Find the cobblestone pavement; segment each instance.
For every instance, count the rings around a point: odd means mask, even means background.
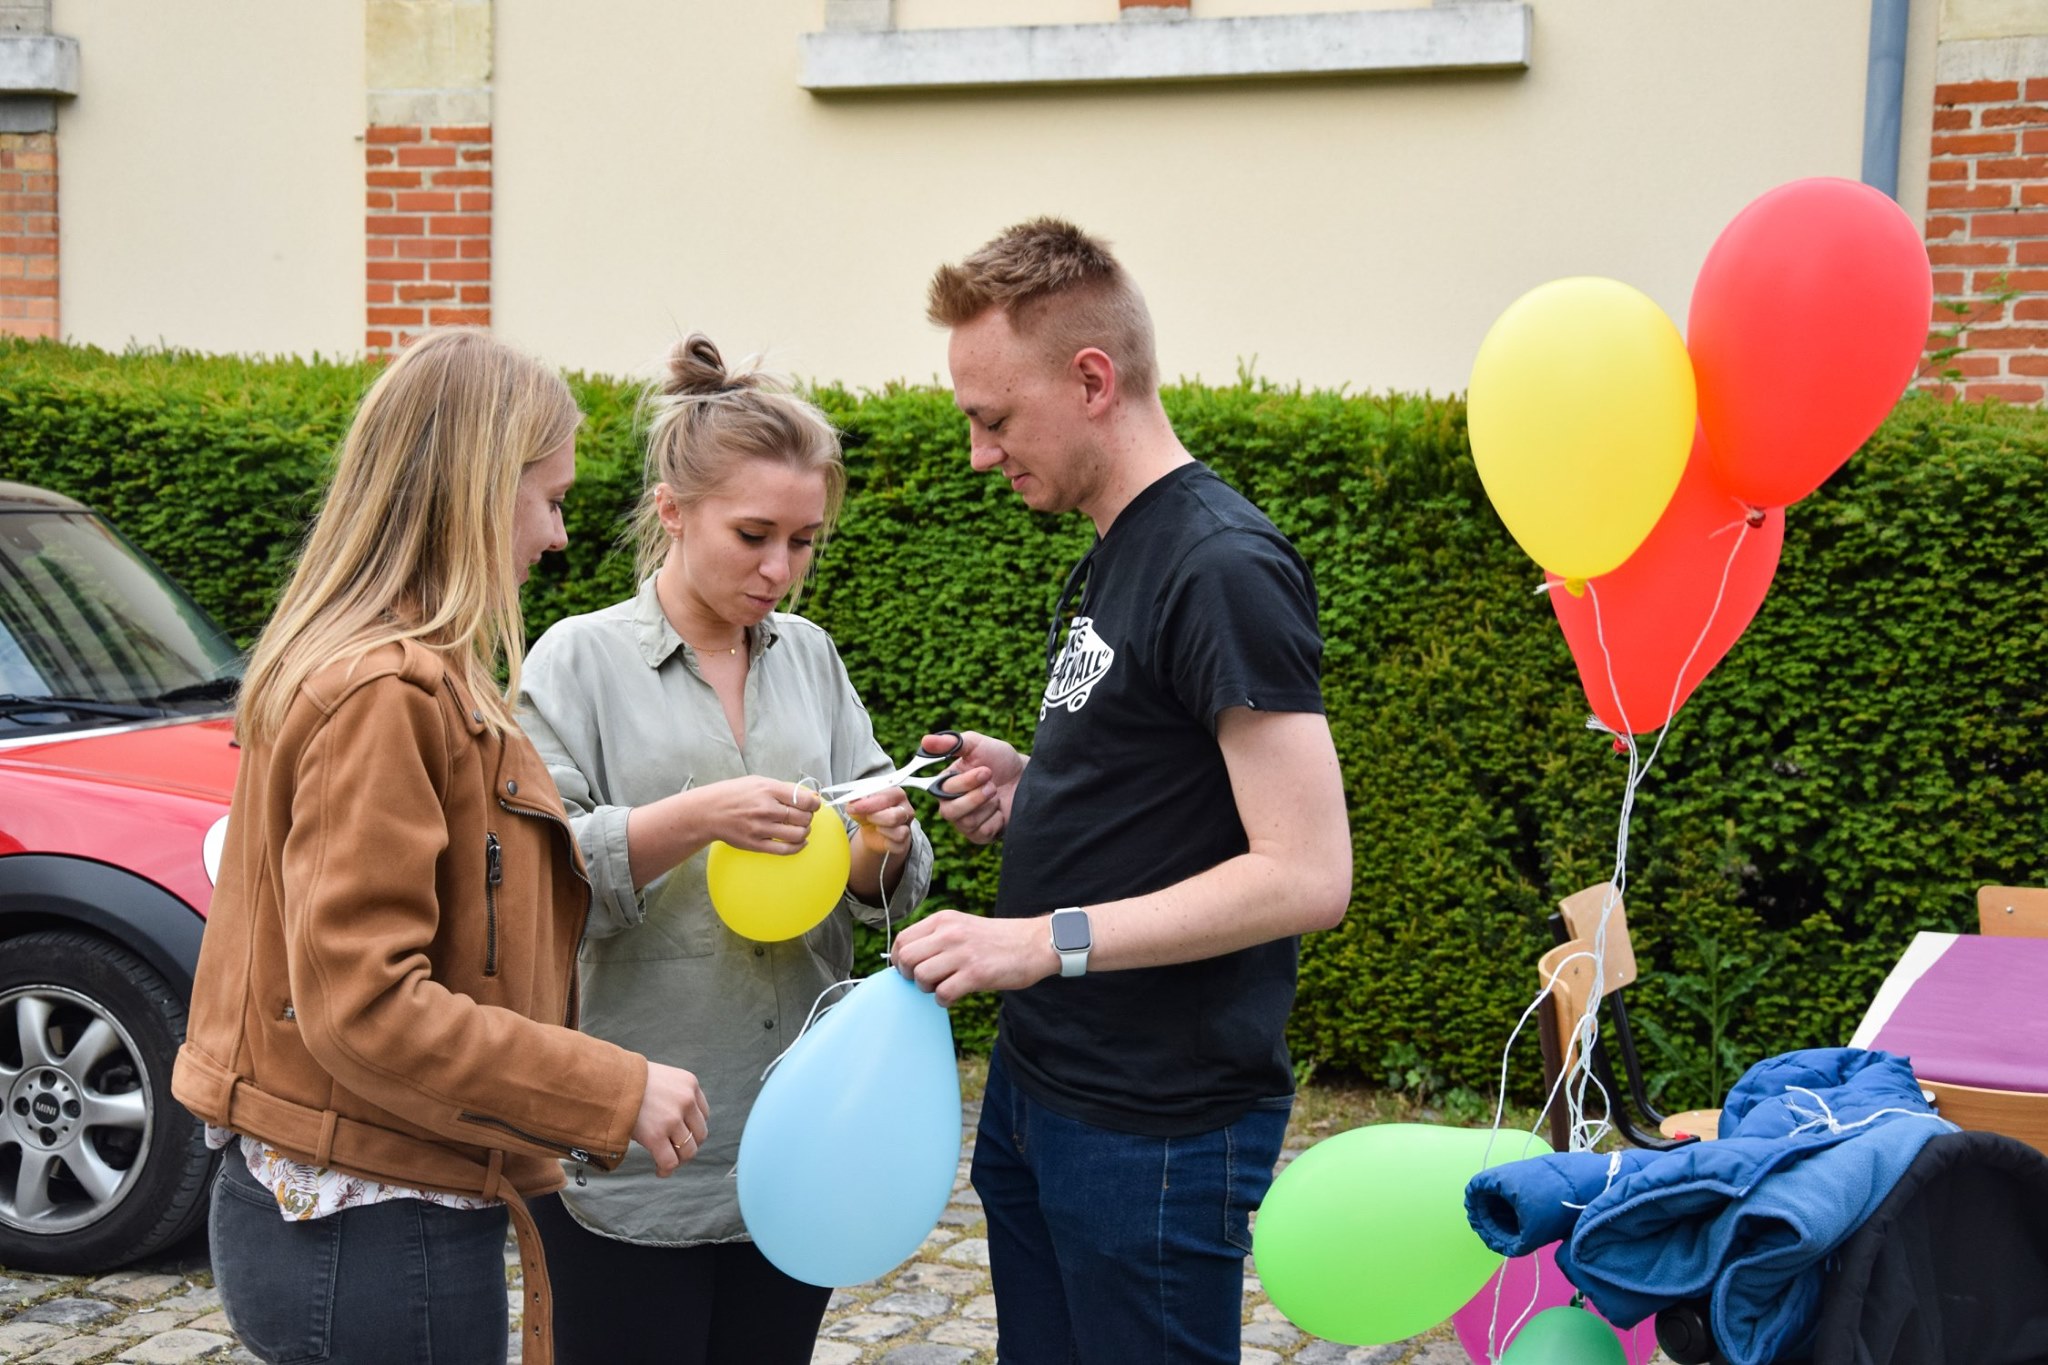
[[[0,1270],[0,1361],[8,1365],[175,1365],[195,1361],[251,1362],[256,1358],[240,1348],[218,1302],[201,1240],[134,1268],[99,1277],[46,1276]],[[985,1227],[978,1199],[968,1185],[965,1148],[954,1199],[918,1255],[881,1281],[833,1292],[812,1365],[991,1365],[997,1325],[988,1276]],[[1310,1337],[1293,1327],[1267,1300],[1253,1275],[1247,1274],[1242,1365],[1470,1365],[1447,1325],[1404,1343],[1352,1348]],[[517,1259],[507,1243],[508,1296],[516,1314],[520,1297]],[[966,1131],[971,1137],[977,1104],[965,1106]],[[515,1318],[511,1360],[518,1361],[519,1331]]]

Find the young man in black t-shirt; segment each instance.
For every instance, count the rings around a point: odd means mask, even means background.
[[[1293,1093],[1283,1028],[1293,998],[1297,935],[1337,924],[1349,902],[1351,862],[1341,783],[1319,692],[1320,640],[1310,571],[1268,519],[1182,448],[1158,400],[1151,325],[1141,294],[1102,244],[1066,223],[1043,219],[1014,228],[932,281],[930,316],[948,329],[956,403],[969,417],[974,468],[1000,473],[1032,510],[1088,514],[1099,538],[1066,583],[1032,754],[970,732],[941,812],[972,841],[1004,840],[1002,874],[992,918],[942,910],[897,937],[896,965],[947,1005],[972,990],[1005,992],[972,1169],[987,1216],[1002,1362],[1237,1362],[1247,1219],[1270,1183]]]

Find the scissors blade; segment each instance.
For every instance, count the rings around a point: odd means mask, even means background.
[[[907,781],[914,772],[933,763],[948,761],[955,755],[950,753],[938,755],[919,753],[890,773],[827,786],[818,790],[827,805],[840,806],[891,787],[910,785],[927,788],[937,779],[930,777],[913,782]]]

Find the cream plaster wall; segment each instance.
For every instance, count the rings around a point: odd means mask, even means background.
[[[281,5],[272,0],[180,0],[173,5],[54,0],[52,29],[80,40],[81,92],[59,107],[61,328],[72,339],[117,349],[133,341],[223,351],[264,353],[355,352],[362,344],[364,299],[363,232],[364,13],[360,1]]]
[[[1023,217],[1058,212],[1111,239],[1152,299],[1165,374],[1229,380],[1243,360],[1283,383],[1460,391],[1486,327],[1522,291],[1565,274],[1607,274],[1643,288],[1682,325],[1693,278],[1716,233],[1754,195],[1797,176],[1860,174],[1869,0],[1735,0],[1642,6],[1629,0],[1535,0],[1534,61],[1525,74],[814,98],[797,87],[799,33],[821,27],[824,4],[718,5],[657,0],[585,0],[570,28],[547,0],[497,0],[495,308],[498,326],[566,364],[624,373],[643,365],[683,328],[703,327],[731,351],[766,347],[782,368],[866,386],[941,374],[944,340],[922,320],[922,290],[931,270]],[[1932,7],[1918,4],[1909,70],[1902,196],[1921,214],[1932,76]],[[1059,0],[1055,12],[1017,0],[900,0],[898,22],[938,26],[1035,10],[1043,21],[1115,16],[1112,0]],[[1269,0],[1234,0],[1236,12],[1271,12]]]
[[[1244,360],[1274,379],[1361,388],[1460,390],[1486,326],[1524,289],[1568,273],[1605,273],[1643,288],[1682,324],[1694,271],[1720,227],[1751,197],[1797,175],[1859,173],[1868,0],[1731,0],[1645,7],[1625,0],[1535,0],[1535,56],[1526,74],[813,98],[797,86],[799,34],[822,26],[824,4],[715,5],[696,0],[584,0],[571,19],[545,0],[496,0],[494,318],[499,329],[567,365],[622,373],[641,367],[684,327],[703,327],[736,352],[764,347],[783,368],[868,386],[941,374],[944,342],[921,318],[929,270],[1024,216],[1062,212],[1114,241],[1152,297],[1166,373],[1227,380]],[[56,0],[52,28],[81,40],[82,92],[60,114],[63,327],[72,338],[115,347],[136,340],[235,351],[353,351],[361,345],[365,1],[283,7],[261,0],[190,0],[154,7]],[[1900,196],[1917,218],[1924,203],[1936,23],[1985,24],[1999,0],[1913,5]],[[898,22],[923,26],[1116,19],[1113,0],[898,0]],[[1295,0],[1195,0],[1198,16],[1289,12]]]

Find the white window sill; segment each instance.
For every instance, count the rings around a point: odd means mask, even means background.
[[[76,96],[79,88],[79,44],[75,38],[45,34],[11,34],[0,37],[0,95]]]
[[[1017,86],[1226,80],[1461,71],[1515,71],[1529,66],[1533,19],[1529,3],[1484,0],[1424,8],[1178,21],[877,31],[831,30],[803,35],[802,87],[819,94]]]

